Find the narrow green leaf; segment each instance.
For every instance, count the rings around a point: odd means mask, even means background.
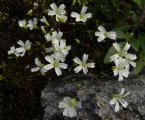
[[[132,48],[136,51],[138,51],[140,46],[140,41],[134,37],[134,39],[133,37],[130,41]]]
[[[145,33],[141,32],[139,34],[138,40],[140,43],[142,50],[144,50],[145,52]]]
[[[134,68],[132,72],[131,73],[131,74],[136,75],[140,73],[143,67],[143,63],[142,59],[141,59],[137,61],[136,64],[136,68]]]

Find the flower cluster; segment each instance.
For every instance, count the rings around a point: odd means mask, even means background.
[[[121,48],[117,42],[112,44],[114,45],[113,46],[117,52],[117,53],[113,55],[110,57],[110,61],[115,63],[115,67],[114,65],[113,68],[114,76],[120,75],[119,76],[118,80],[121,81],[123,80],[123,77],[127,78],[130,72],[129,69],[130,71],[130,66],[135,67],[136,67],[136,63],[133,61],[137,59],[137,56],[133,54],[129,53],[128,52],[129,49],[131,45],[127,42],[122,50]]]
[[[27,50],[28,52],[31,48],[31,43],[28,39],[25,43],[21,40],[20,40],[16,43],[21,47],[15,48],[15,46],[12,46],[8,52],[8,55],[14,54],[16,57],[21,57],[19,56],[23,57],[25,54]]]
[[[66,69],[69,67],[68,66],[65,62],[70,50],[72,49],[71,45],[67,45],[67,40],[63,38],[63,32],[59,31],[51,30],[51,32],[47,32],[44,27],[50,27],[46,17],[42,16],[41,20],[39,21],[47,26],[41,26],[41,29],[44,34],[44,39],[45,37],[46,42],[50,43],[50,47],[44,49],[46,54],[44,58],[47,63],[45,64],[40,61],[38,57],[37,56],[34,60],[35,65],[36,66],[31,68],[31,72],[35,72],[40,71],[43,76],[46,72],[52,70],[50,69],[54,69],[57,75],[58,76],[62,75],[62,69]],[[128,42],[125,44],[124,48],[120,47],[119,43],[116,42],[117,37],[117,33],[115,31],[111,31],[107,32],[107,30],[101,25],[99,26],[98,27],[98,31],[95,32],[95,36],[98,36],[97,40],[98,42],[102,42],[106,39],[110,39],[114,40],[113,46],[116,51],[116,53],[110,57],[110,62],[114,62],[115,66],[113,66],[113,70],[114,76],[118,76],[119,81],[121,81],[125,78],[127,78],[130,72],[130,66],[135,67],[136,67],[136,63],[133,61],[137,59],[137,56],[128,52],[131,46]],[[74,98],[66,97],[59,104],[59,108],[64,109],[63,114],[65,116],[72,117],[76,117],[77,113],[76,109],[80,109],[82,107],[81,102],[77,101]],[[65,8],[67,7],[63,4],[60,4],[58,7],[55,3],[51,3],[50,6],[51,9],[48,9],[48,16],[55,16],[56,21],[59,22],[66,22],[68,18],[66,15],[67,14]],[[88,54],[84,53],[82,59],[82,60],[77,57],[73,58],[73,62],[78,66],[74,68],[74,72],[78,74],[81,70],[85,74],[89,73],[88,72],[88,68],[95,68],[95,63],[93,62],[87,62],[88,58]],[[14,54],[17,57],[21,56],[21,57],[25,55],[26,51],[30,50],[31,48],[31,43],[28,39],[26,42],[24,42],[20,40],[16,43],[21,47],[16,48],[13,45],[8,52],[8,55]],[[118,112],[120,109],[120,103],[125,109],[128,105],[128,104],[124,99],[128,94],[129,96],[129,92],[125,94],[125,90],[126,89],[122,88],[120,94],[113,94],[113,98],[110,102],[111,106],[115,104],[115,112]],[[74,17],[76,22],[86,22],[88,18],[89,19],[92,18],[92,13],[87,13],[88,6],[83,6],[80,13],[76,12],[71,12],[71,16],[73,19]],[[18,21],[18,23],[19,27],[31,30],[38,28],[37,23],[38,25],[38,21],[36,17],[27,21],[26,20],[22,20]]]
[[[56,17],[56,21],[59,22],[66,22],[67,18],[66,14],[65,5],[64,4],[60,4],[58,8],[57,5],[55,3],[51,3],[50,5],[51,9],[48,9],[48,15],[51,16],[55,16]],[[76,22],[86,22],[88,18],[92,18],[92,14],[90,13],[86,13],[88,8],[87,6],[83,6],[81,12],[80,13],[76,12],[72,12],[71,15],[71,17],[76,18]]]

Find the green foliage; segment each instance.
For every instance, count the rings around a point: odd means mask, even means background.
[[[140,73],[144,66],[143,64],[143,60],[141,59],[139,59],[136,63],[136,68],[134,68],[131,74],[136,75],[138,75]]]
[[[133,0],[136,4],[141,5],[145,6],[143,5],[145,5],[145,1],[143,0]]]

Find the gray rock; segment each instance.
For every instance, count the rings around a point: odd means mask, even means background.
[[[86,75],[80,74],[74,74],[76,75],[71,75],[60,79],[46,86],[44,90],[42,91],[41,98],[42,107],[44,108],[44,115],[43,120],[145,120],[145,75],[139,75],[141,76],[135,78],[133,77],[126,79],[122,82],[118,82],[118,80],[112,79],[96,79],[98,78],[91,74]],[[83,108],[78,111],[78,116],[75,118],[70,119],[70,118],[63,117],[62,112],[58,107],[59,102],[66,96],[74,97],[81,101],[82,103],[82,107]],[[113,107],[109,104],[109,102],[112,98],[112,94],[115,93],[119,93],[122,87],[126,89],[126,91],[130,91],[131,93],[130,95],[126,97],[126,101],[128,101],[129,105],[126,109],[122,108],[118,113],[114,112],[114,111]],[[101,104],[103,105],[101,108]]]

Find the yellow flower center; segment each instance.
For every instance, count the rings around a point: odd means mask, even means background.
[[[116,94],[112,94],[112,97],[118,99],[122,98],[120,96]]]
[[[55,66],[53,67],[58,67],[59,65],[60,64],[56,61],[54,61],[53,65]]]
[[[85,17],[82,15],[80,15],[80,19],[83,19]]]
[[[76,101],[76,99],[74,97],[72,100],[67,103],[69,107],[73,108]]]
[[[82,67],[86,67],[87,63],[86,65],[86,62],[82,62]]]
[[[108,37],[108,33],[106,32],[105,31],[104,36],[107,38]]]
[[[59,14],[59,10],[57,8],[56,13],[57,14]]]

